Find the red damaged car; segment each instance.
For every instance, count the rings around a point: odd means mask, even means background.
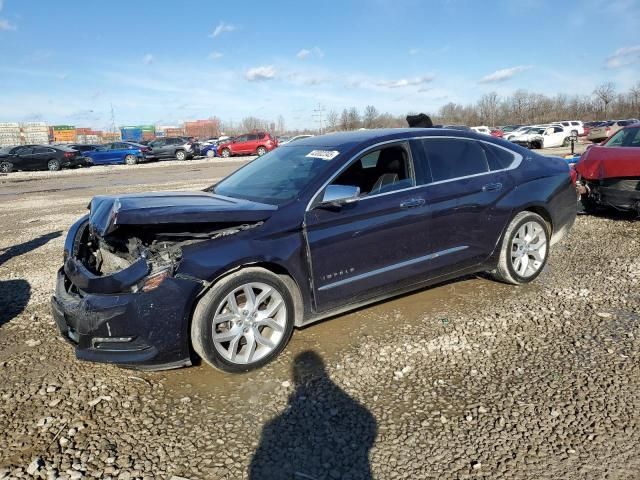
[[[612,207],[616,209],[637,212],[640,216],[640,122],[621,129],[600,145],[595,145],[589,148],[581,157],[575,168],[579,176],[578,191],[581,195],[582,204],[587,212],[597,206]]]

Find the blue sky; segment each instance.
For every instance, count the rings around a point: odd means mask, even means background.
[[[327,110],[372,105],[397,115],[412,111],[434,112],[446,102],[469,103],[490,90],[505,96],[519,88],[544,93],[590,94],[596,84],[610,80],[623,91],[640,81],[640,0],[502,0],[488,1],[466,0],[278,1],[265,2],[185,0],[181,2],[146,1],[0,0],[0,122],[37,120],[100,128],[109,124],[111,103],[118,124],[146,123],[175,124],[190,119],[216,116],[225,121],[238,121],[250,115],[273,120],[282,114],[288,127],[314,127],[313,110],[319,103]]]

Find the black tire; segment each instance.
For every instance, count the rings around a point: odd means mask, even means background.
[[[279,355],[286,346],[292,334],[295,320],[294,303],[292,294],[287,286],[279,276],[265,269],[252,267],[240,270],[222,279],[213,286],[199,301],[194,312],[191,327],[191,341],[195,352],[206,362],[215,368],[226,372],[235,373],[246,372],[263,366]],[[235,290],[248,283],[256,283],[265,284],[276,290],[284,302],[286,318],[281,337],[273,350],[258,360],[250,363],[234,363],[223,356],[216,347],[213,340],[214,328],[213,319],[220,306],[224,304],[226,298]]]
[[[183,161],[187,159],[187,153],[183,150],[177,150],[175,154],[175,158],[180,161]]]
[[[500,250],[500,254],[497,267],[491,274],[496,280],[515,285],[520,285],[528,283],[536,279],[545,267],[548,259],[551,234],[550,233],[550,228],[546,221],[539,215],[529,211],[524,211],[517,214],[510,223],[505,233]],[[524,276],[520,275],[514,268],[512,257],[514,245],[514,240],[518,232],[523,225],[532,222],[540,226],[544,235],[545,244],[546,248],[543,260],[535,272],[530,275]]]
[[[569,137],[565,137],[563,141],[562,146],[565,147],[569,146],[570,142],[570,141]]]
[[[221,156],[224,158],[228,158],[231,157],[231,151],[227,148],[223,148],[221,152]]]
[[[137,159],[135,155],[130,154],[125,156],[124,161],[125,165],[136,165],[137,163]]]
[[[9,162],[0,162],[0,173],[6,173],[4,174],[10,173],[13,169],[13,164]]]
[[[50,159],[47,164],[47,169],[50,171],[57,171],[61,170],[61,164],[59,160],[55,159]]]
[[[257,148],[256,152],[258,156],[262,156],[268,152],[264,146],[261,146]]]

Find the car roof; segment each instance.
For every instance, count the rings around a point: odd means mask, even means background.
[[[491,139],[485,135],[477,133],[471,130],[462,130],[439,128],[386,128],[384,129],[373,129],[344,132],[339,132],[305,138],[297,141],[291,145],[283,145],[284,148],[291,147],[306,146],[336,149],[342,152],[359,145],[365,146],[376,143],[387,141],[399,140],[416,137],[438,136],[470,138],[486,141]]]

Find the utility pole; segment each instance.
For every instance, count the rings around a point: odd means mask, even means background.
[[[324,107],[319,103],[316,109],[313,110],[314,114],[312,116],[316,119],[315,121],[319,123],[319,134],[323,134],[324,111],[325,111]]]
[[[110,103],[110,107],[111,123],[111,131],[115,136],[116,130],[116,126],[114,110],[112,103]]]

